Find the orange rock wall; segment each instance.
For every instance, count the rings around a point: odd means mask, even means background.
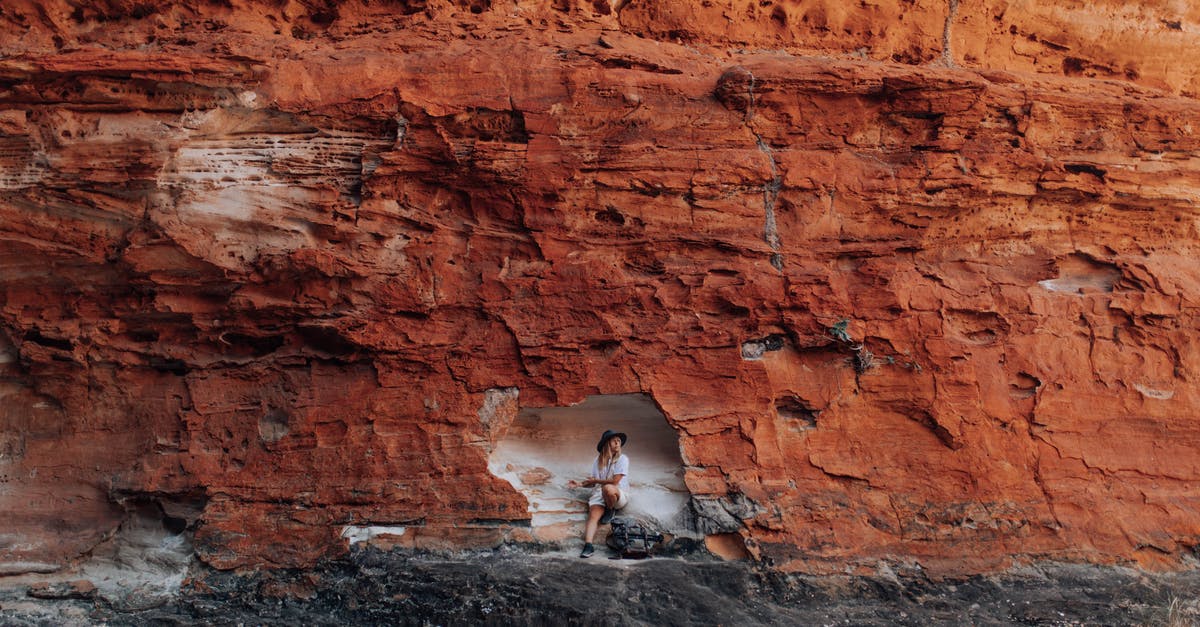
[[[938,572],[977,572],[1032,558],[1134,563],[1157,568],[1186,566],[1200,541],[1200,456],[1197,228],[1200,114],[1192,56],[1200,49],[1200,13],[1183,3],[1057,3],[1053,8],[988,2],[580,2],[422,1],[322,3],[17,2],[0,9],[0,467],[0,573],[61,568],[110,536],[133,504],[151,502],[192,528],[200,557],[214,566],[301,566],[345,550],[343,525],[406,525],[408,546],[461,547],[522,538],[525,498],[487,471],[487,453],[519,408],[572,404],[594,393],[649,393],[678,432],[690,492],[725,504],[741,525],[715,534],[724,547],[736,533],[752,556],[785,570],[836,571],[890,561]],[[489,389],[517,387],[517,405],[484,410]]]

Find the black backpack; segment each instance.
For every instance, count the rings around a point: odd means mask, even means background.
[[[614,518],[611,522],[611,529],[607,539],[607,544],[618,553],[620,558],[639,559],[649,557],[658,544],[662,542],[664,538],[662,534],[648,530],[644,525],[635,519],[627,518]]]

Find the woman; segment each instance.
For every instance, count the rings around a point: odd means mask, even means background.
[[[602,435],[597,446],[598,455],[588,478],[582,482],[570,481],[570,487],[595,486],[589,499],[589,514],[585,535],[585,543],[580,558],[586,558],[594,553],[593,539],[599,524],[608,523],[617,509],[622,509],[629,503],[627,498],[629,460],[621,451],[627,440],[627,434],[606,430]]]

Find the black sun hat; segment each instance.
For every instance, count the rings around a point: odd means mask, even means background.
[[[620,438],[623,447],[627,441],[627,435],[624,433],[617,432],[610,430],[606,430],[601,437],[597,446],[597,451],[602,452],[604,447],[609,439],[616,437]]]

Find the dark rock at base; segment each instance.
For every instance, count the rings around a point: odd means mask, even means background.
[[[511,547],[488,553],[439,555],[361,550],[313,569],[243,572],[204,570],[195,573],[190,584],[174,601],[144,612],[124,612],[96,603],[90,619],[111,624],[199,625],[212,623],[341,625],[510,624],[554,625],[811,624],[902,625],[957,624],[998,625],[1166,624],[1170,620],[1195,621],[1200,615],[1200,571],[1160,576],[1123,568],[1052,564],[1018,569],[1002,574],[936,582],[913,575],[814,577],[766,571],[751,564],[705,560],[694,554],[687,559],[664,558],[641,561],[582,560],[523,552]]]

